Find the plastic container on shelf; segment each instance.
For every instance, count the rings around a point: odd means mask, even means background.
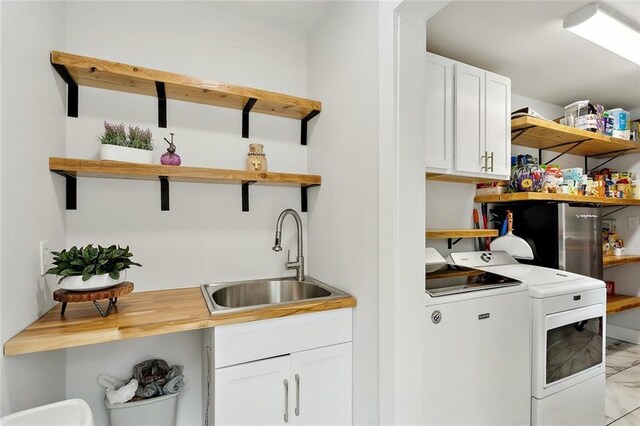
[[[589,114],[589,100],[583,100],[581,101],[577,101],[569,105],[565,106],[564,111],[564,116],[566,121],[566,125],[572,127],[576,127],[576,122],[577,118]]]
[[[175,426],[176,422],[178,397],[179,393],[176,393],[134,402],[129,402],[121,404],[111,404],[105,398],[105,405],[109,411],[110,425],[113,426]]]
[[[606,111],[609,117],[612,117],[613,121],[613,127],[614,135],[616,131],[624,131],[630,129],[630,117],[629,112],[620,108],[611,109]]]

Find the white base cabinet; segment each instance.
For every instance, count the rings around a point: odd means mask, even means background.
[[[203,331],[203,352],[207,360],[203,366],[204,379],[205,426],[240,425],[350,425],[352,421],[352,361],[351,308],[224,326]],[[250,352],[246,347],[252,341]]]
[[[426,148],[425,169],[427,173],[445,174],[486,179],[508,179],[510,174],[511,139],[510,130],[511,90],[510,79],[496,74],[427,52],[425,68],[425,144]]]

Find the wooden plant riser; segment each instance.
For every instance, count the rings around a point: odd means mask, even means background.
[[[87,291],[74,291],[62,289],[55,290],[53,294],[53,300],[62,302],[61,315],[63,317],[68,303],[85,302],[89,301],[93,302],[101,316],[106,317],[116,305],[118,297],[133,292],[134,284],[130,282],[123,282],[112,287],[104,289]],[[101,308],[97,300],[109,299],[109,302],[106,311]]]

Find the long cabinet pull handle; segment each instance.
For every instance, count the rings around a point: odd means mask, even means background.
[[[491,172],[494,172],[494,152],[491,152],[490,158],[491,166],[490,165]]]
[[[480,168],[482,169],[480,170],[488,171],[488,153],[489,152],[485,151],[485,155],[481,156],[481,159],[484,159],[484,166]]]
[[[298,416],[300,415],[300,379],[299,374],[295,374],[296,388],[296,400],[295,415]]]
[[[289,418],[289,414],[288,416],[289,410],[289,384],[287,379],[284,379],[285,397],[285,405],[284,422],[287,423]]]

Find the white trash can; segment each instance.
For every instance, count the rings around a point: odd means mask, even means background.
[[[177,404],[179,393],[176,393],[134,402],[130,402],[119,404],[111,404],[105,398],[105,406],[109,409],[110,426],[176,426]]]

